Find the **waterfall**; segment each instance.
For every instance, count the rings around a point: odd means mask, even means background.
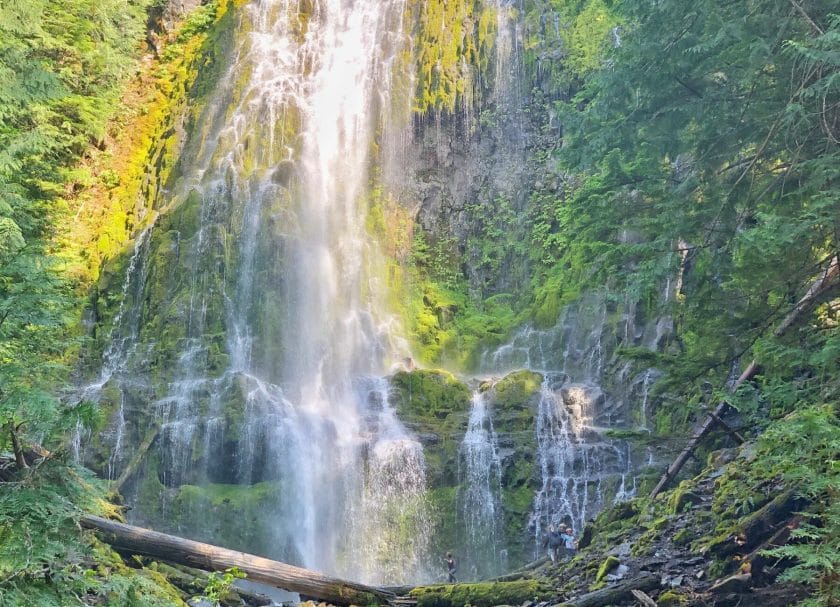
[[[638,399],[642,410],[646,413],[649,386],[658,376],[654,369],[630,378],[628,365],[614,376],[609,394],[601,387],[605,380],[608,353],[614,351],[617,343],[647,343],[646,334],[656,332],[656,321],[639,330],[635,325],[636,307],[631,300],[625,301],[623,312],[616,315],[618,321],[614,326],[609,323],[608,303],[599,293],[590,293],[562,310],[555,325],[544,330],[525,325],[515,333],[509,342],[482,355],[482,369],[486,372],[503,372],[523,368],[540,371],[543,375],[538,408],[535,414],[539,486],[534,499],[530,525],[536,546],[540,546],[550,525],[569,524],[579,533],[587,520],[611,501],[625,499],[634,494],[636,481],[632,476],[632,459],[628,444],[604,436],[603,427],[630,425],[628,403]]]
[[[473,395],[468,427],[460,447],[460,457],[463,463],[461,475],[462,494],[460,500],[465,526],[466,536],[464,544],[465,560],[473,569],[471,578],[486,579],[499,574],[504,568],[502,531],[501,526],[501,461],[499,455],[498,438],[494,429],[484,392],[475,391]]]
[[[113,379],[117,380],[119,395],[115,418],[103,438],[110,446],[111,455],[107,460],[107,479],[115,479],[125,460],[124,438],[126,431],[126,419],[125,415],[126,393],[121,387],[134,379],[127,373],[130,360],[135,353],[138,342],[141,314],[141,298],[148,274],[147,260],[151,230],[150,226],[138,232],[121,286],[119,307],[115,315],[108,343],[104,351],[99,376],[96,380],[80,388],[77,395],[80,401],[100,402],[103,390]],[[83,440],[83,426],[79,423],[71,443],[75,459],[80,462]]]
[[[416,579],[429,579],[431,574],[428,550],[432,529],[427,510],[425,458],[421,444],[410,435],[397,417],[388,397],[389,384],[383,377],[359,378],[357,385],[370,404],[368,415],[374,437],[367,445],[366,469],[360,498],[352,505],[350,534],[351,542],[348,558],[358,562],[362,567],[359,573],[363,579],[378,579],[385,583],[393,584],[405,579],[405,571],[415,572]]]
[[[385,370],[409,353],[397,321],[385,310],[384,260],[365,228],[374,148],[379,133],[394,131],[387,122],[410,109],[393,108],[389,94],[408,35],[404,30],[405,0],[316,0],[305,5],[287,0],[254,0],[239,9],[240,22],[229,61],[182,154],[181,176],[162,206],[162,225],[139,238],[125,281],[134,285],[156,255],[155,278],[179,270],[160,303],[176,356],[163,349],[167,332],[146,337],[153,360],[169,360],[163,372],[166,382],[153,399],[152,421],[160,430],[145,475],[128,488],[134,520],[169,524],[179,533],[214,541],[220,531],[216,510],[240,496],[248,500],[248,538],[233,537],[242,549],[257,541],[267,556],[370,583],[401,583],[428,578],[429,517],[425,503],[425,461],[420,443],[402,426],[388,402]],[[102,370],[103,386],[113,372],[111,359],[137,341],[137,332],[122,334],[129,315],[120,308]],[[149,364],[133,364],[124,376],[143,378]],[[116,415],[118,429],[125,425],[122,404]],[[159,259],[170,259],[181,267],[164,268]]]
[[[550,525],[557,527],[560,523],[571,524],[578,534],[588,519],[599,511],[607,502],[603,485],[606,480],[625,475],[628,458],[625,446],[600,439],[591,429],[595,402],[584,386],[558,386],[556,377],[547,374],[541,389],[536,429],[541,486],[534,500],[535,537],[539,546]]]

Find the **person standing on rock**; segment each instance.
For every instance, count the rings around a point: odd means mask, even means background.
[[[451,552],[447,552],[446,555],[445,562],[447,567],[448,575],[448,583],[457,583],[457,580],[455,574],[457,570],[456,562]]]
[[[574,556],[576,552],[576,548],[573,530],[571,527],[565,527],[562,534],[560,536],[564,544],[566,560],[571,560]]]

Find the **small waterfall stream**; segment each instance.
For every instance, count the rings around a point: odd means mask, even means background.
[[[538,546],[552,524],[555,528],[561,523],[570,524],[579,533],[588,518],[597,513],[607,502],[607,496],[602,483],[618,475],[622,480],[627,467],[628,455],[626,446],[602,439],[592,428],[595,400],[587,393],[588,387],[558,384],[556,376],[547,373],[541,388],[536,430],[541,486],[534,500],[535,535]]]
[[[142,297],[149,271],[147,260],[152,225],[139,232],[135,239],[132,251],[121,287],[119,307],[114,317],[113,326],[108,343],[103,353],[99,376],[95,381],[84,386],[79,391],[79,401],[100,402],[104,387],[116,377],[120,386],[137,380],[129,372],[129,363],[137,348],[140,328]],[[111,453],[107,466],[107,479],[116,479],[125,463],[124,437],[126,428],[125,406],[127,397],[124,389],[119,387],[118,403],[115,420],[103,438],[110,446]],[[81,460],[83,439],[80,426],[72,442],[75,460]]]
[[[463,571],[462,575],[469,573],[473,579],[486,579],[502,572],[505,568],[502,530],[500,517],[502,513],[501,494],[501,464],[498,441],[484,393],[476,391],[473,395],[467,430],[460,447],[462,494],[459,499],[465,523],[466,536],[464,545],[465,561],[473,570],[469,572]]]
[[[611,328],[608,322],[607,302],[597,292],[583,296],[577,304],[564,308],[556,324],[549,329],[541,330],[526,326],[519,330],[508,343],[483,355],[482,368],[487,372],[502,372],[523,368],[540,372],[543,377],[536,413],[537,462],[539,473],[539,486],[534,499],[530,525],[536,546],[540,546],[550,525],[569,524],[579,533],[587,520],[611,501],[627,499],[636,493],[629,444],[603,436],[604,427],[631,424],[627,403],[641,400],[642,416],[646,420],[648,391],[658,372],[650,369],[638,377],[629,378],[619,373],[608,395],[601,386],[606,372],[606,355],[614,349],[617,336],[627,343],[643,340],[648,333],[656,333],[655,327],[635,327],[635,307],[628,305],[617,326]]]

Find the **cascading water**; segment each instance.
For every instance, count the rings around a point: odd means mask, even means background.
[[[464,560],[461,573],[476,579],[485,579],[499,574],[505,568],[503,541],[500,517],[502,512],[501,497],[501,464],[498,441],[484,393],[474,392],[467,430],[460,447],[462,494],[459,498],[464,519],[466,535],[464,546]],[[464,564],[471,568],[470,572],[462,569]]]
[[[602,483],[624,473],[627,465],[628,455],[626,446],[602,440],[592,428],[593,401],[580,386],[562,386],[556,383],[558,378],[547,373],[541,391],[536,427],[541,485],[534,502],[535,535],[538,545],[550,526],[558,527],[560,523],[571,524],[574,529],[581,531],[586,520],[600,510],[606,503],[606,496]]]
[[[114,479],[124,463],[125,455],[123,442],[126,427],[125,408],[126,394],[122,386],[135,380],[128,371],[130,358],[134,355],[138,342],[141,314],[142,296],[148,274],[147,259],[151,227],[147,227],[137,235],[121,289],[119,307],[114,318],[113,326],[108,345],[104,351],[99,376],[97,380],[81,388],[79,392],[79,401],[99,402],[103,390],[113,379],[117,379],[119,395],[115,422],[104,438],[110,445],[111,454],[108,460],[107,471],[107,478]],[[83,443],[80,425],[77,429],[77,435],[72,442],[75,460],[82,460],[81,447]]]
[[[596,292],[583,297],[578,303],[563,310],[556,325],[546,331],[525,326],[505,345],[485,353],[482,359],[482,370],[494,372],[523,368],[539,371],[544,376],[536,416],[537,461],[539,470],[539,487],[534,500],[530,528],[539,547],[550,525],[569,524],[579,532],[588,518],[596,514],[608,501],[627,499],[635,493],[630,447],[625,443],[607,438],[603,434],[603,426],[628,425],[626,402],[640,398],[646,408],[649,385],[658,375],[651,369],[637,378],[625,378],[621,372],[615,377],[609,395],[601,387],[605,372],[607,353],[615,349],[616,339],[628,344],[647,343],[647,333],[657,333],[654,326],[638,329],[635,324],[635,307],[628,305],[617,326],[612,328],[608,324],[607,303]]]
[[[425,506],[425,462],[420,444],[404,428],[389,405],[384,374],[391,363],[408,355],[396,322],[383,310],[382,257],[366,233],[365,218],[373,138],[392,114],[389,97],[394,64],[406,42],[403,26],[406,0],[314,0],[305,8],[287,0],[256,0],[241,8],[241,22],[230,64],[187,146],[180,179],[166,208],[176,229],[151,236],[159,250],[174,251],[189,280],[174,288],[165,313],[181,319],[182,327],[165,392],[156,399],[157,451],[148,464],[159,468],[135,483],[135,520],[142,522],[158,511],[179,513],[170,524],[182,533],[212,540],[218,531],[209,510],[247,489],[262,551],[282,560],[368,582],[402,582],[425,578],[429,524]],[[198,208],[194,235],[185,233],[176,222],[186,208]],[[161,482],[160,498],[149,500],[143,492]],[[137,273],[132,261],[127,282]]]
[[[119,388],[108,475],[116,478],[138,465],[125,489],[134,521],[235,547],[366,582],[394,584],[431,578],[431,515],[427,508],[426,461],[420,443],[396,417],[383,376],[390,364],[409,355],[399,327],[384,306],[385,263],[365,224],[371,182],[399,173],[417,123],[411,120],[411,76],[391,81],[406,60],[409,38],[403,22],[409,0],[254,0],[238,9],[240,23],[227,64],[185,147],[174,178],[156,205],[161,217],[152,230],[138,235],[100,376],[85,396]],[[605,330],[611,314],[602,298],[592,296],[565,310],[552,330],[522,329],[509,344],[483,357],[482,372],[529,368],[544,374],[539,403],[519,404],[535,410],[529,460],[539,472],[532,522],[537,543],[549,525],[563,520],[578,527],[611,496],[632,494],[626,446],[604,438],[597,427],[625,421],[620,396],[605,397],[600,387],[616,337]],[[476,578],[496,574],[505,564],[502,483],[514,450],[509,429],[502,449],[487,398],[476,394],[459,456],[464,529],[463,566],[471,562]],[[527,142],[517,82],[521,62],[516,0],[495,0],[496,30],[493,92],[486,97],[501,116],[498,137],[516,152],[493,170],[498,177],[514,173]],[[625,343],[658,343],[668,322],[637,330],[629,307],[623,325]],[[519,477],[516,506],[528,500],[535,483]],[[499,177],[495,187],[513,200],[518,180]],[[626,381],[647,393],[652,374]],[[126,435],[138,449],[129,464],[122,446]]]

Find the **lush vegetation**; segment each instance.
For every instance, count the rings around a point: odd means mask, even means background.
[[[840,38],[840,7],[834,2],[786,3],[756,0],[737,3],[664,1],[655,3],[613,2],[610,19],[621,23],[612,46],[603,52],[597,66],[588,59],[564,79],[572,98],[555,105],[566,131],[562,146],[550,153],[567,177],[561,197],[539,192],[535,196],[535,247],[545,261],[536,277],[536,313],[553,309],[566,293],[575,294],[595,284],[607,284],[613,292],[631,292],[653,310],[675,316],[675,337],[670,348],[653,356],[633,351],[667,372],[659,385],[661,411],[676,414],[689,403],[707,403],[723,395],[734,370],[755,357],[762,369],[755,383],[732,399],[756,434],[775,418],[773,429],[760,443],[773,470],[818,504],[833,504],[839,487],[836,473],[840,335],[834,289],[805,320],[779,336],[772,331],[835,261],[838,253],[840,195],[837,168],[840,157],[840,60],[836,52]],[[777,551],[802,563],[787,575],[792,579],[815,581],[816,603],[829,604],[836,596],[837,512],[820,505],[798,535],[805,543]],[[670,276],[677,276],[674,296],[663,303],[661,293]],[[800,441],[812,441],[819,456],[805,457],[810,448],[790,448]]]
[[[839,255],[840,7],[835,0],[721,2],[713,0],[527,0],[523,7],[523,62],[529,86],[529,125],[543,135],[530,153],[536,180],[524,214],[504,197],[495,198],[492,216],[483,205],[467,206],[473,231],[462,241],[412,228],[412,218],[376,191],[370,222],[390,257],[389,280],[409,294],[393,303],[408,320],[422,359],[470,368],[483,347],[501,343],[519,323],[554,324],[562,308],[598,285],[611,301],[637,300],[648,316],[669,315],[674,319],[673,337],[664,350],[626,348],[622,356],[661,369],[656,429],[663,434],[684,430],[709,404],[725,396],[741,411],[756,442],[762,469],[744,472],[750,486],[771,478],[784,482],[812,503],[794,543],[773,552],[794,562],[786,577],[814,585],[814,604],[830,605],[839,591],[838,422],[840,395],[840,310],[833,290],[781,336],[772,331]],[[75,527],[82,510],[111,514],[104,488],[82,471],[63,465],[70,432],[95,416],[88,406],[66,407],[58,399],[78,352],[80,301],[101,264],[117,257],[133,225],[132,205],[145,178],[148,150],[163,133],[171,103],[182,102],[198,67],[182,58],[200,56],[206,30],[221,17],[227,3],[209,3],[197,11],[156,69],[144,71],[153,102],[121,115],[127,80],[136,73],[152,0],[25,0],[0,7],[0,400],[0,448],[26,469],[28,448],[39,443],[55,452],[36,469],[24,470],[0,492],[0,603],[74,604],[92,596],[114,605],[176,604],[180,600],[157,572],[131,569]],[[490,76],[497,14],[486,2],[410,2],[417,28],[409,62],[417,66],[414,112],[455,115],[480,97]],[[468,394],[440,374],[419,372],[397,376],[403,393],[422,388],[423,398],[400,402],[403,415],[443,419],[466,408]],[[726,384],[752,358],[762,365],[756,380],[730,398]],[[114,137],[114,122],[130,131],[126,145],[137,153],[121,159],[99,154]],[[749,511],[755,504],[727,493],[728,507]],[[429,604],[472,600],[465,595],[425,597]],[[63,226],[90,214],[97,216],[71,235]],[[481,276],[513,275],[508,291]],[[88,248],[81,253],[67,242],[80,233]],[[499,118],[488,109],[480,115],[479,129]],[[219,501],[206,491],[182,499]],[[443,458],[431,467],[445,475]]]
[[[183,604],[179,595],[158,571],[125,565],[114,552],[79,532],[78,519],[84,512],[118,516],[102,483],[68,463],[71,436],[79,425],[95,424],[98,412],[89,403],[63,403],[60,397],[69,381],[83,339],[79,320],[84,298],[102,263],[119,254],[136,219],[131,214],[153,138],[163,130],[174,103],[162,103],[161,97],[183,99],[183,89],[195,75],[190,62],[201,56],[207,30],[222,16],[226,3],[210,3],[196,11],[177,37],[170,37],[165,57],[140,72],[150,18],[164,3],[141,0],[129,3],[113,0],[28,0],[0,6],[0,323],[0,452],[16,460],[16,472],[3,474],[0,496],[0,605],[45,605],[95,604],[148,606]]]
[[[533,167],[544,167],[531,194],[525,221],[501,200],[481,218],[466,241],[423,235],[415,237],[413,267],[422,297],[413,328],[425,358],[470,365],[477,349],[499,342],[519,322],[553,325],[563,307],[597,286],[614,302],[637,301],[647,316],[666,315],[674,319],[673,336],[665,350],[625,347],[623,357],[666,372],[657,385],[656,430],[663,434],[686,431],[707,405],[725,397],[744,415],[751,435],[773,426],[761,444],[776,473],[818,505],[836,502],[836,421],[840,372],[840,314],[835,287],[801,313],[797,323],[779,335],[773,332],[818,279],[830,271],[838,253],[840,98],[840,6],[829,0],[802,3],[761,0],[733,3],[711,1],[609,2],[601,0],[534,0],[525,3],[524,64],[532,83],[530,115],[562,124],[562,138],[545,137],[532,152]],[[836,592],[837,516],[831,507],[816,507],[813,522],[797,532],[802,543],[778,551],[779,556],[794,556],[802,564],[789,573],[790,579],[815,580],[816,601],[829,604]],[[522,234],[526,234],[530,288],[514,293],[474,287],[463,274],[475,258],[486,264],[488,272],[522,272]],[[726,387],[753,358],[762,366],[756,380],[731,397]],[[811,458],[782,446],[812,436],[821,455]],[[508,218],[500,230],[495,218]]]
[[[54,2],[33,0],[5,5],[0,10],[0,80],[4,92],[0,98],[0,423],[3,429],[0,448],[16,441],[20,432],[41,435],[66,428],[66,423],[54,424],[60,417],[50,391],[66,372],[65,356],[75,342],[69,325],[74,321],[75,287],[66,273],[68,261],[60,244],[58,224],[67,218],[66,196],[78,185],[75,169],[85,150],[103,140],[108,117],[118,104],[122,84],[134,67],[138,44],[145,31],[146,4],[110,1]]]

